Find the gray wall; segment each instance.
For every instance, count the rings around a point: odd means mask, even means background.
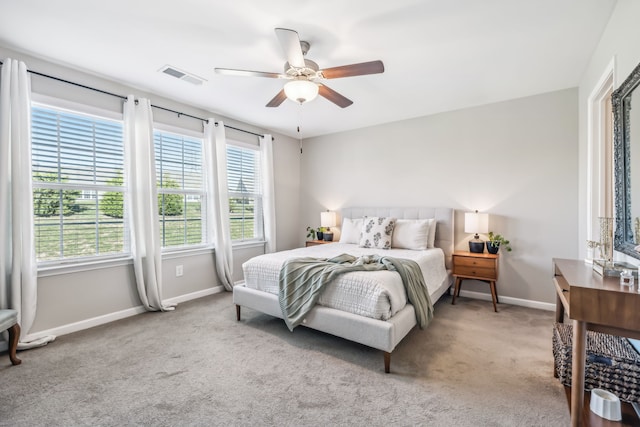
[[[581,259],[586,256],[586,244],[581,243],[587,241],[587,178],[588,156],[588,124],[587,115],[588,99],[610,62],[614,60],[614,87],[618,87],[640,62],[640,50],[637,45],[640,38],[640,26],[637,21],[640,16],[640,2],[633,0],[618,0],[609,22],[585,70],[579,86],[579,162],[580,166],[579,175],[580,184],[579,189],[580,225],[579,229],[580,255]],[[621,253],[616,258],[625,258]],[[636,264],[636,260],[631,260]]]
[[[37,315],[31,333],[57,329],[65,331],[79,329],[85,326],[116,318],[121,313],[132,314],[140,305],[136,289],[132,267],[128,261],[117,265],[105,266],[92,265],[81,271],[68,270],[40,272],[38,282],[38,296]],[[299,242],[299,176],[300,166],[299,141],[274,133],[275,190],[277,225],[277,248],[284,249],[295,247]],[[204,118],[213,117],[235,127],[263,134],[269,131],[195,107],[185,105],[86,73],[0,47],[0,58],[9,57],[25,61],[29,69],[122,95],[133,94],[137,97],[147,97],[156,105]],[[187,299],[216,289],[219,285],[212,251],[205,253],[171,255],[163,257],[163,298]],[[35,96],[49,96],[116,112],[122,112],[122,100],[41,77],[32,76],[32,90]],[[154,109],[154,121],[197,131],[203,130],[200,121]],[[242,280],[242,263],[253,256],[263,253],[263,245],[234,247],[234,281]],[[245,142],[257,144],[257,137],[228,129],[226,137]],[[181,277],[175,277],[175,267],[178,263],[183,265],[185,274]]]
[[[348,206],[450,206],[456,209],[456,249],[468,250],[468,235],[463,231],[464,212],[477,209],[490,214],[490,229],[503,235],[512,242],[513,252],[501,254],[498,290],[500,296],[550,303],[555,302],[555,292],[550,281],[552,257],[577,257],[577,156],[578,127],[577,88],[514,100],[304,140],[301,168],[301,197],[303,225],[319,226],[319,213],[326,209],[336,210]],[[488,293],[487,285],[472,282],[463,288]]]

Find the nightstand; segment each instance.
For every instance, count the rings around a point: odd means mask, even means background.
[[[334,241],[314,240],[309,240],[305,242],[305,247],[313,246],[318,245],[326,244],[335,243]]]
[[[455,278],[455,286],[452,300],[452,304],[455,304],[455,299],[459,296],[462,280],[469,279],[477,280],[489,283],[493,302],[494,311],[497,312],[497,308],[496,304],[499,303],[496,288],[496,282],[498,278],[498,254],[463,252],[457,251],[453,253],[453,274]]]

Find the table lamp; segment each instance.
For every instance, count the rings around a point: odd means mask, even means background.
[[[333,233],[330,228],[336,226],[336,212],[330,211],[325,212],[321,212],[321,227],[323,227],[327,230],[324,234],[324,241],[333,241]]]
[[[465,233],[475,233],[474,238],[469,241],[469,251],[473,253],[483,253],[485,242],[479,238],[479,233],[486,234],[488,231],[488,214],[484,213],[480,213],[476,210],[475,212],[471,212],[465,213]]]

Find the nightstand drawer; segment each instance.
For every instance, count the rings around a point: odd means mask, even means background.
[[[480,258],[474,257],[456,256],[452,258],[456,270],[458,270],[458,267],[473,267],[494,269],[495,263],[495,259]]]
[[[480,278],[493,279],[497,279],[496,269],[493,266],[492,261],[490,267],[467,266],[459,265],[454,266],[454,274],[456,275],[476,277]]]
[[[335,243],[334,241],[315,240],[310,240],[312,241],[306,241],[305,243],[305,247],[307,247],[319,245]]]

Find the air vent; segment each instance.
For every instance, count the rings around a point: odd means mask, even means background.
[[[159,70],[159,71],[168,75],[179,79],[185,81],[194,85],[202,85],[206,80],[192,74],[180,70],[175,67],[168,65],[166,65]]]

